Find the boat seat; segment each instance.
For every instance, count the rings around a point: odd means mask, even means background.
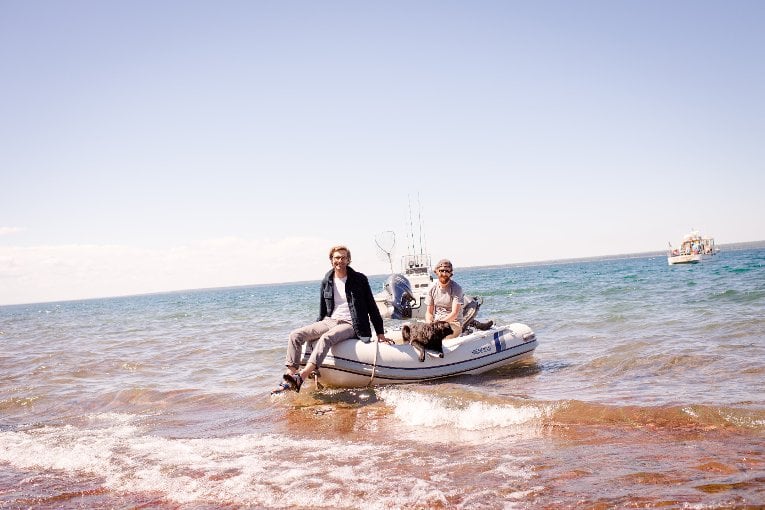
[[[469,334],[473,328],[480,330],[487,330],[491,328],[494,323],[493,321],[483,322],[477,320],[476,317],[481,305],[483,304],[483,298],[479,297],[473,297],[469,299],[466,298],[466,303],[463,309],[463,319],[461,325],[463,330],[463,334]]]
[[[482,298],[477,297],[473,297],[469,299],[465,299],[465,304],[463,308],[463,318],[461,324],[463,331],[468,327],[469,327],[475,318],[481,305],[483,301]]]

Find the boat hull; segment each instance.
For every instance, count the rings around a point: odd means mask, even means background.
[[[365,343],[357,339],[342,342],[332,347],[320,369],[319,382],[326,386],[337,387],[362,387],[373,385],[410,383],[434,380],[466,374],[478,374],[517,362],[530,357],[537,345],[537,339],[533,331],[526,325],[518,323],[476,332],[443,342],[444,357],[429,353],[421,363],[417,353],[411,345],[398,343],[394,345],[375,342]],[[303,362],[308,360],[306,352]]]
[[[690,254],[686,255],[680,255],[668,256],[668,265],[681,264],[692,264],[697,263],[701,261],[702,255],[700,254]]]

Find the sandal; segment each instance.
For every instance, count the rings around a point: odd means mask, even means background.
[[[284,380],[289,387],[289,388],[295,391],[295,392],[299,392],[301,387],[303,383],[303,380],[299,373],[292,374],[286,373],[282,375]]]
[[[278,387],[271,391],[271,395],[273,395],[281,393],[292,388],[290,386],[286,381],[281,383],[280,383]]]

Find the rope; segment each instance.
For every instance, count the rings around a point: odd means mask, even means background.
[[[379,350],[379,339],[375,337],[375,353],[373,367],[369,383],[368,382],[368,387],[371,387],[376,373],[376,369],[377,361]]]

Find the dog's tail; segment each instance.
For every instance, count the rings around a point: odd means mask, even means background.
[[[404,342],[409,342],[409,341],[411,337],[411,332],[409,324],[405,324],[402,328],[402,338]]]

